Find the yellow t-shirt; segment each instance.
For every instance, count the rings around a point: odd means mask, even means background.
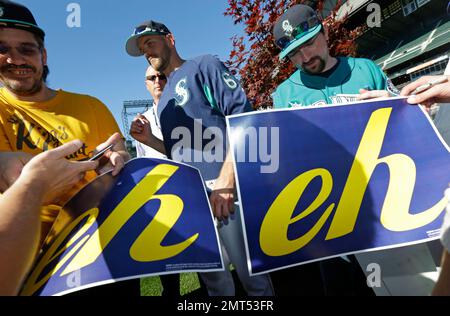
[[[76,94],[58,90],[56,96],[47,102],[29,102],[17,100],[6,88],[0,88],[0,151],[21,151],[36,155],[42,152],[59,146],[74,139],[79,139],[83,141],[83,146],[79,151],[67,158],[79,161],[88,159],[97,146],[105,141],[114,133],[120,130],[113,116],[104,104],[97,99],[87,95]],[[43,230],[48,230],[56,218],[60,208],[57,206],[51,205],[42,209],[41,214],[41,220],[43,224]],[[92,171],[87,173],[85,178],[62,200],[66,202],[87,183],[96,177],[96,173]],[[44,237],[49,231],[43,231]]]

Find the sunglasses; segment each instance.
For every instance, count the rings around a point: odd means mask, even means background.
[[[316,40],[317,39],[319,34],[316,34],[315,36],[306,42],[299,46],[294,49],[289,53],[287,55],[288,58],[292,59],[294,55],[295,55],[300,51],[305,48],[307,48],[313,45]]]
[[[314,17],[310,17],[307,21],[303,22],[296,26],[290,35],[282,37],[276,41],[276,43],[279,48],[283,50],[284,49],[288,46],[294,41],[298,39],[304,33],[315,27],[321,23],[319,18],[316,16],[312,16]]]
[[[154,82],[156,81],[156,77],[157,78],[161,81],[165,81],[167,79],[166,75],[162,74],[158,74],[160,75],[151,75],[146,77],[146,81],[147,80]]]
[[[149,31],[150,32],[164,34],[168,34],[168,32],[166,32],[160,29],[153,28],[152,26],[148,25],[142,25],[135,28],[133,34],[131,35],[138,35],[145,32]]]
[[[22,44],[19,46],[14,48],[19,54],[23,56],[34,56],[38,55],[41,51],[41,49],[36,45],[26,43],[28,44]],[[0,43],[0,55],[4,55],[9,53],[13,48],[13,47],[8,46]]]

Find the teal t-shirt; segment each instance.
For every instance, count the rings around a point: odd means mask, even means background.
[[[359,94],[359,89],[376,90],[384,90],[388,89],[388,79],[381,69],[372,60],[361,58],[338,57],[339,63],[335,71],[329,77],[325,77],[314,75],[310,75],[302,71],[298,70],[280,85],[272,95],[275,108],[281,108],[301,106],[320,105],[331,104],[336,103],[336,98],[340,95]]]

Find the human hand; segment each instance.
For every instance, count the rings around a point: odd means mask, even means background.
[[[212,191],[209,197],[210,202],[214,215],[219,221],[226,220],[230,215],[234,213],[234,202],[235,192],[234,177],[230,178],[226,176],[222,176],[217,179],[215,183]]]
[[[373,90],[359,89],[359,95],[357,98],[358,101],[365,100],[381,98],[386,98],[391,96],[389,92],[386,90]]]
[[[23,152],[0,152],[0,192],[5,192],[19,177],[25,164],[33,158],[31,154]]]
[[[130,134],[133,138],[142,143],[147,144],[150,139],[152,135],[152,132],[150,123],[147,118],[143,115],[142,114],[138,114],[133,120],[131,124],[130,130]]]
[[[98,161],[85,161],[81,162],[75,161],[68,161],[65,157],[75,152],[81,148],[83,144],[80,140],[74,140],[59,147],[42,153],[32,158],[23,168],[20,176],[18,180],[29,184],[37,190],[42,190],[43,194],[43,204],[57,203],[58,197],[62,196],[67,192],[78,182],[84,177],[86,171],[93,170],[98,167]]]
[[[105,148],[111,144],[114,146],[104,154],[99,160],[99,168],[96,170],[98,174],[101,174],[112,170],[112,176],[116,176],[124,166],[125,162],[129,160],[130,156],[126,150],[125,144],[120,134],[115,132],[108,140],[101,144],[97,146],[93,154],[94,155],[99,151]]]
[[[449,76],[425,76],[418,79],[404,87],[401,92],[401,96],[409,96],[407,102],[411,104],[420,104],[429,107],[435,103],[450,103],[450,87]],[[416,92],[416,95],[411,95],[420,85],[424,87],[422,91]],[[437,84],[433,84],[433,82],[438,82],[440,81],[444,81]],[[425,87],[428,83],[429,88]]]

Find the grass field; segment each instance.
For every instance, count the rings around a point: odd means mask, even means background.
[[[155,277],[150,277],[141,279],[141,296],[161,296],[162,288],[160,280],[158,276],[153,276]],[[190,293],[200,288],[200,284],[198,278],[197,273],[182,273],[180,280],[180,289],[181,295],[185,295]]]

